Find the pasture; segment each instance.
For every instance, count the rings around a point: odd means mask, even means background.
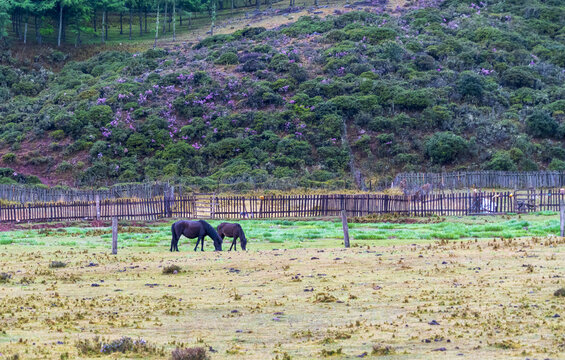
[[[180,239],[178,253],[169,253],[171,221],[142,224],[123,223],[120,229],[118,255],[110,255],[111,228],[91,227],[79,223],[59,228],[35,229],[22,224],[18,230],[0,232],[0,358],[119,358],[167,358],[176,347],[205,347],[211,359],[290,359],[378,357],[416,359],[443,358],[561,358],[565,350],[565,298],[553,295],[556,290],[565,287],[565,240],[555,236],[559,230],[558,215],[548,212],[524,216],[418,219],[418,223],[350,223],[352,249],[342,249],[341,222],[326,221],[252,220],[241,222],[249,241],[248,251],[214,253],[211,239],[206,238],[205,252],[192,252],[196,240]],[[110,353],[127,336],[135,342],[134,351]],[[229,247],[229,239],[224,239],[224,251]]]

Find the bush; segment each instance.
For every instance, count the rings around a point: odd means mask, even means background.
[[[92,341],[88,339],[84,339],[77,341],[76,346],[80,355],[90,355],[109,354],[117,352],[125,353],[130,352],[140,354],[151,354],[164,356],[164,351],[149,343],[142,339],[134,340],[129,337],[123,337],[109,342],[96,336]]]
[[[0,275],[0,283],[5,283],[9,282],[10,278],[11,278],[11,274],[3,272],[1,272]]]
[[[172,360],[208,360],[209,358],[206,353],[205,348],[199,347],[193,348],[186,348],[182,349],[178,348],[172,351]]]
[[[485,168],[488,170],[505,171],[516,171],[517,167],[508,152],[504,151],[499,151],[494,154],[491,160],[487,163]]]
[[[558,127],[558,123],[549,114],[542,110],[535,110],[526,120],[527,129],[530,134],[535,137],[539,137],[543,138],[552,137],[556,135],[556,131]]]
[[[63,130],[55,130],[50,133],[50,135],[52,139],[57,141],[62,140],[65,136],[65,134]]]
[[[532,88],[535,86],[536,78],[532,71],[527,67],[513,67],[503,72],[502,77],[502,82],[508,86],[515,88],[526,87]]]
[[[12,90],[15,94],[20,95],[30,96],[34,96],[38,94],[40,90],[39,84],[28,81],[22,81],[17,83],[12,86]]]
[[[477,99],[481,99],[483,94],[484,88],[483,79],[478,75],[470,71],[466,71],[462,73],[457,82],[457,89],[460,94],[465,97],[473,97]]]
[[[467,149],[468,145],[466,140],[450,132],[441,132],[433,135],[425,142],[426,153],[430,158],[433,163],[442,164],[448,164],[452,162]]]
[[[2,156],[2,161],[7,164],[12,164],[16,162],[17,161],[17,157],[16,154],[9,152]]]
[[[233,52],[226,52],[221,55],[215,62],[216,64],[223,65],[234,65],[239,63],[238,56]]]
[[[165,266],[163,269],[162,273],[165,274],[176,274],[180,272],[181,271],[181,267],[177,265],[172,265],[168,266]]]
[[[548,170],[557,171],[565,171],[565,161],[559,159],[555,159],[554,157],[548,166]]]
[[[421,110],[433,104],[435,97],[432,89],[426,89],[409,90],[405,90],[401,92],[394,97],[394,103],[398,105],[407,109],[417,110]]]
[[[67,263],[59,261],[52,261],[49,266],[49,268],[63,268],[67,266]]]

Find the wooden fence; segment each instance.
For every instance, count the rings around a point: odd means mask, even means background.
[[[52,221],[108,219],[115,217],[132,220],[152,220],[160,218],[177,218],[196,219],[200,218],[231,219],[307,218],[340,216],[342,209],[349,216],[363,216],[373,214],[398,214],[408,216],[461,216],[512,213],[551,210],[558,211],[561,202],[565,201],[565,194],[561,191],[555,189],[529,192],[525,195],[518,192],[494,192],[438,194],[416,197],[416,196],[368,194],[362,195],[306,195],[247,197],[239,196],[227,197],[192,195],[155,197],[150,199],[111,199],[96,201],[55,202],[47,203],[33,203],[13,205],[0,205],[0,222],[41,222]]]
[[[170,188],[169,184],[163,183],[142,183],[138,184],[118,184],[106,189],[95,189],[89,190],[57,188],[46,188],[35,186],[29,186],[14,184],[0,184],[0,199],[22,203],[35,202],[66,202],[89,201],[95,201],[96,197],[102,200],[106,199],[127,198],[139,198],[148,199],[163,195],[168,192]]]
[[[401,186],[402,182],[405,186],[410,189],[421,186],[425,184],[431,184],[434,189],[454,189],[487,188],[522,189],[531,188],[549,188],[565,186],[565,171],[514,172],[496,171],[477,171],[475,172],[424,173],[401,173],[396,176],[393,182],[393,186]]]

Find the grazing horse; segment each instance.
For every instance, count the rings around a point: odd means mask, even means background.
[[[201,251],[203,251],[204,242],[204,238],[207,234],[214,242],[215,251],[222,251],[222,239],[211,225],[204,220],[190,221],[181,220],[173,223],[171,228],[172,234],[172,238],[170,251],[178,251],[178,242],[181,235],[183,235],[188,238],[199,238],[193,251],[197,251],[199,243],[201,243]]]
[[[229,252],[233,247],[236,252],[237,250],[237,239],[240,239],[241,246],[244,251],[246,250],[247,239],[246,238],[243,230],[239,223],[221,223],[217,228],[218,233],[223,240],[225,236],[233,237],[233,241],[230,247]]]

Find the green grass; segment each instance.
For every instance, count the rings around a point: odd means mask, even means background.
[[[384,245],[423,241],[506,238],[558,235],[560,226],[557,215],[549,215],[544,213],[524,216],[483,217],[463,218],[451,217],[440,223],[401,224],[397,223],[355,223],[349,224],[351,238],[353,243],[372,245]],[[250,249],[270,249],[274,243],[285,248],[340,246],[343,238],[342,222],[336,219],[329,221],[254,220],[240,220],[250,244]],[[65,232],[52,232],[47,235],[40,235],[34,230],[25,230],[5,232],[0,239],[0,245],[46,245],[55,244],[70,246],[106,247],[110,241],[112,234],[92,235],[92,229],[76,227],[68,227]],[[154,248],[159,251],[168,247],[170,243],[170,224],[148,225],[156,232],[139,234],[133,233],[119,233],[119,247],[135,247]],[[183,237],[180,241],[180,245],[195,244],[196,239],[189,240]],[[209,221],[215,227],[222,221]],[[207,237],[205,245],[211,247],[211,242]],[[97,229],[108,231],[109,227]],[[226,244],[231,239],[225,239]]]

